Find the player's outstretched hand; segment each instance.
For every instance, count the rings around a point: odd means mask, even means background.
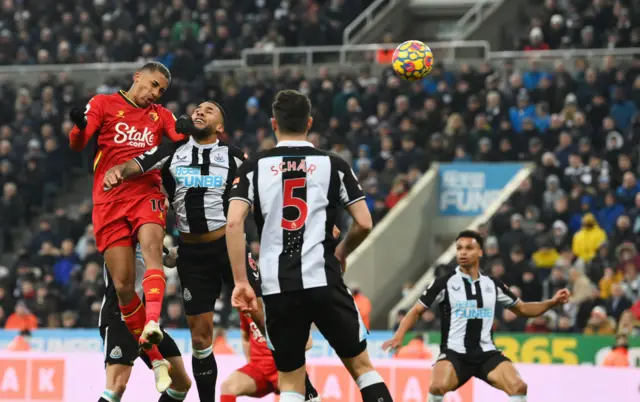
[[[566,288],[558,290],[553,299],[554,300],[556,305],[562,305],[567,303],[568,302],[571,295],[570,291]]]
[[[123,181],[123,177],[122,172],[124,168],[124,165],[116,165],[107,171],[105,175],[103,180],[104,190],[107,191],[111,189],[120,185]]]
[[[256,312],[258,309],[258,307],[256,295],[253,289],[249,283],[236,283],[231,298],[232,306],[240,310],[241,312],[246,313]]]
[[[85,115],[82,109],[76,108],[72,108],[69,113],[70,120],[75,124],[78,128],[83,129],[85,128],[87,124]]]
[[[395,335],[392,339],[388,340],[383,343],[382,348],[383,350],[388,352],[392,352],[398,349],[402,344],[402,340],[400,339],[396,339]]]
[[[185,114],[186,115],[181,115],[176,121],[176,132],[187,135],[191,135],[195,127],[191,117]]]

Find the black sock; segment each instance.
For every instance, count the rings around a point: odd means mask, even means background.
[[[110,402],[102,397],[97,401],[100,402]]]
[[[393,400],[387,387],[384,382],[378,382],[361,389],[361,394],[364,402],[392,402]]]
[[[200,402],[215,402],[215,392],[218,370],[215,358],[212,352],[205,357],[200,359],[192,355],[192,363],[193,373],[199,396]]]
[[[317,398],[319,394],[310,381],[308,374],[306,374],[305,381],[305,400],[307,401],[313,398]]]

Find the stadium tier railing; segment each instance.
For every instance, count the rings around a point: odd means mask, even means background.
[[[502,5],[505,0],[478,0],[454,25],[451,32],[439,34],[443,39],[458,40],[462,40],[468,36],[468,33],[476,29],[482,22],[487,15],[489,15]]]
[[[334,55],[329,61],[342,67],[350,68],[359,64],[352,62],[350,56],[357,55],[364,58],[361,62],[376,66],[374,54],[377,50],[394,48],[397,44],[365,44],[363,45],[353,45],[289,48],[276,48],[268,51],[263,49],[245,49],[242,53],[242,58],[233,60],[213,60],[205,68],[205,72],[210,73],[245,68],[259,69],[263,68],[269,70],[273,68],[287,66],[315,67],[327,64],[327,60],[317,56]],[[523,66],[532,59],[539,60],[543,64],[584,58],[596,65],[600,65],[605,57],[611,56],[624,60],[640,54],[640,48],[612,49],[575,49],[523,52],[519,51],[491,51],[489,43],[485,41],[454,41],[450,42],[429,42],[428,45],[432,48],[436,61],[449,65],[462,61],[471,63],[487,60],[497,65],[507,60],[512,60],[517,64]],[[10,82],[20,85],[32,85],[38,82],[42,74],[55,74],[66,73],[76,82],[102,83],[108,77],[130,74],[141,66],[142,62],[120,63],[56,64],[44,65],[23,65],[0,66],[0,82]],[[266,63],[255,65],[247,65],[247,59],[251,56],[260,56],[270,58]],[[464,50],[479,53],[475,57]],[[282,56],[299,56],[292,59]]]
[[[346,27],[343,32],[343,44],[350,44],[357,43],[358,39],[362,37],[366,30],[382,22],[391,9],[395,8],[401,0],[375,0],[349,24]]]
[[[355,45],[323,46],[313,47],[283,47],[266,50],[257,48],[245,49],[241,52],[242,64],[248,67],[263,65],[269,65],[275,69],[283,65],[283,59],[288,56],[290,60],[295,60],[296,64],[312,67],[315,63],[320,64],[329,60],[343,65],[355,60],[374,61],[376,52],[380,50],[394,50],[398,44],[357,44]],[[429,46],[433,52],[435,58],[444,61],[453,61],[460,58],[456,51],[474,51],[473,58],[487,59],[490,51],[489,41],[449,41],[447,42],[429,42]]]
[[[435,278],[436,267],[448,264],[455,258],[456,242],[452,242],[445,252],[436,259],[415,284],[411,291],[398,302],[388,313],[388,327],[392,328],[395,322],[395,318],[400,310],[409,310],[415,303],[424,291]],[[529,163],[523,167],[509,182],[500,194],[488,207],[483,214],[474,219],[467,229],[476,229],[490,219],[518,188],[525,179],[530,176],[535,166]]]

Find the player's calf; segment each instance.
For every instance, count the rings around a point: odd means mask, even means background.
[[[200,398],[201,402],[213,402],[215,399],[215,388],[217,379],[218,371],[217,363],[213,354],[213,312],[207,312],[205,313],[187,317],[192,339],[192,368],[194,377]]]
[[[379,373],[376,371],[371,363],[368,353],[366,349],[354,358],[342,358],[344,364],[354,380],[355,380],[360,390],[364,402],[390,402],[393,400],[387,387]]]
[[[155,224],[143,224],[138,231],[138,237],[144,261],[147,268],[142,284],[144,292],[146,305],[146,319],[144,337],[147,341],[153,344],[159,344],[162,340],[162,332],[157,324],[161,313],[166,284],[166,278],[164,273],[162,264],[163,246],[163,236],[164,232],[162,226]]]

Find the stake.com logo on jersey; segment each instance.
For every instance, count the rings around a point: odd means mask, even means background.
[[[142,148],[154,145],[155,134],[146,127],[141,132],[134,126],[130,126],[125,122],[118,122],[115,127],[116,134],[113,141],[118,144],[125,144],[133,147]]]

